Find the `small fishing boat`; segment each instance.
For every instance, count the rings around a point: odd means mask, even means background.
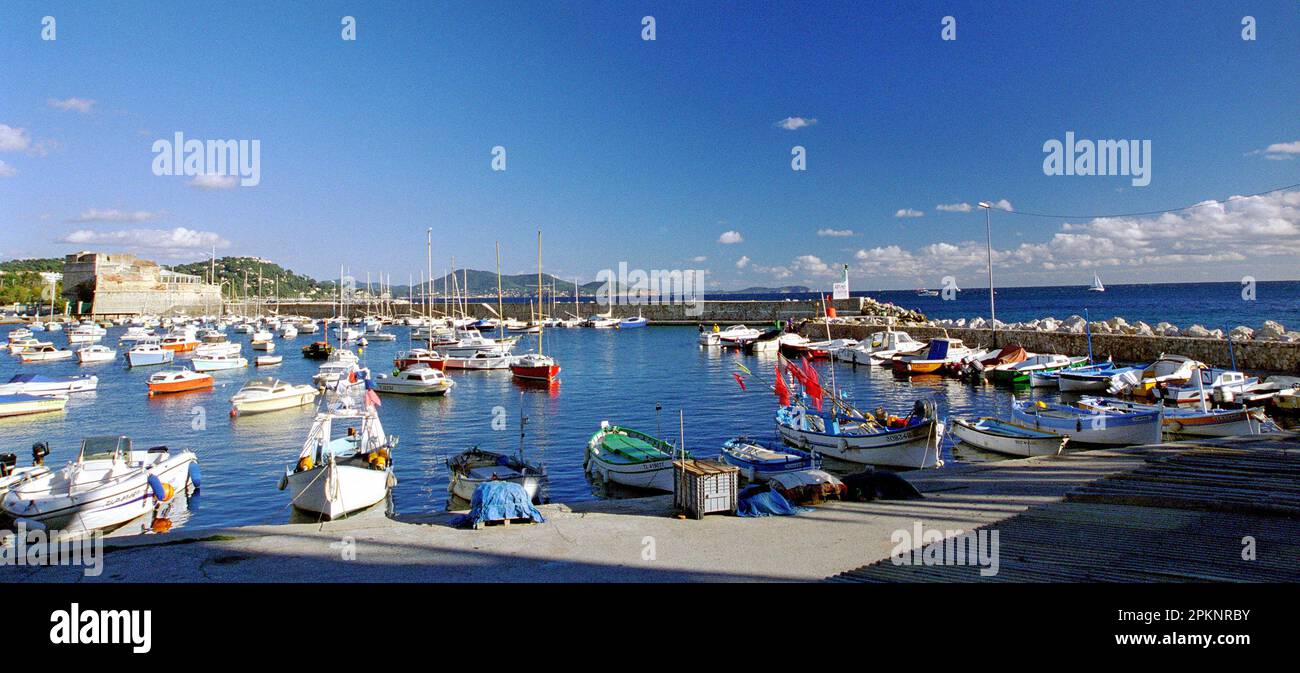
[[[1194,372],[1207,366],[1203,363],[1184,356],[1178,355],[1161,354],[1157,360],[1143,369],[1139,382],[1128,388],[1126,392],[1136,396],[1145,397],[1153,396],[1156,388],[1161,386],[1181,384],[1191,380]]]
[[[958,362],[945,366],[945,372],[957,375],[963,378],[983,378],[988,371],[1020,362],[1031,356],[1021,345],[1012,343],[990,352],[973,352]]]
[[[0,394],[0,418],[15,416],[63,411],[68,400],[66,395]]]
[[[1011,455],[1028,457],[1059,454],[1069,439],[1060,435],[1036,430],[991,417],[984,417],[972,420],[959,418],[951,420],[951,431],[956,438],[972,446],[990,451]]]
[[[552,357],[538,353],[527,353],[514,358],[509,365],[510,370],[515,378],[531,381],[553,381],[562,369]]]
[[[200,345],[201,342],[197,339],[196,332],[190,328],[189,330],[173,331],[162,338],[159,345],[164,349],[175,352],[190,352]]]
[[[1161,411],[1104,411],[1038,401],[1015,400],[1012,407],[1013,421],[1019,425],[1041,431],[1068,437],[1075,443],[1123,446],[1160,443],[1161,439],[1162,417]]]
[[[701,325],[698,340],[700,346],[728,346],[737,347],[750,340],[759,338],[761,334],[759,330],[742,325],[733,325],[721,330],[716,324],[711,331],[706,331]]]
[[[1109,362],[1090,366],[1064,370],[1057,374],[1058,386],[1062,392],[1118,391],[1121,385],[1118,381],[1127,374],[1139,375],[1143,368],[1117,366]]]
[[[327,342],[314,342],[302,348],[301,351],[304,358],[323,360],[328,359],[333,351],[332,346]]]
[[[472,501],[475,489],[484,482],[503,481],[520,485],[534,504],[542,504],[542,487],[547,478],[545,467],[539,464],[530,463],[523,459],[522,454],[513,456],[473,447],[447,460],[450,473],[449,492],[462,500]]]
[[[619,324],[619,319],[613,317],[609,314],[599,314],[587,318],[584,322],[585,326],[597,329],[609,329],[616,328]]]
[[[158,394],[178,393],[212,388],[214,380],[211,375],[185,369],[159,371],[149,376],[147,383],[148,393],[151,397]]]
[[[173,452],[165,446],[156,446],[142,451],[133,449],[131,440],[124,436],[102,436],[83,439],[77,459],[63,468],[15,485],[6,493],[0,506],[10,517],[35,521],[69,535],[87,534],[96,530],[111,530],[156,510],[157,506],[171,501],[177,493],[188,492],[191,485],[197,490],[201,481],[195,454],[188,450]]]
[[[215,355],[213,356],[195,357],[191,360],[194,371],[199,372],[221,371],[235,369],[246,368],[248,365],[248,360],[242,356],[236,355]]]
[[[255,340],[250,343],[251,349],[269,352],[274,352],[276,347],[274,342],[268,339],[269,340]]]
[[[721,456],[723,461],[738,468],[741,474],[749,481],[764,482],[777,475],[803,470],[821,468],[821,460],[816,454],[789,447],[763,444],[742,436],[728,440],[722,445]]]
[[[1047,373],[1065,369],[1084,366],[1087,362],[1087,357],[1083,356],[1074,357],[1058,354],[1033,354],[1020,361],[998,366],[986,372],[986,376],[996,383],[1015,385],[1026,385],[1031,383],[1030,377],[1032,373]]]
[[[600,428],[589,440],[584,459],[584,471],[590,476],[601,481],[637,488],[658,490],[670,492],[674,491],[672,463],[678,451],[673,444],[638,431],[602,421]]]
[[[278,365],[283,362],[283,356],[275,355],[263,355],[255,357],[254,362],[255,366],[261,367],[262,366],[269,366]]]
[[[231,398],[232,408],[232,415],[242,415],[268,412],[299,407],[311,404],[315,401],[318,393],[317,389],[309,385],[296,385],[271,377],[250,380]]]
[[[25,349],[18,353],[19,358],[21,362],[26,363],[52,362],[62,360],[74,358],[74,352],[66,349],[60,349],[49,343],[44,343],[37,346]]]
[[[780,336],[778,343],[778,351],[787,358],[798,359],[807,354],[808,346],[811,340],[797,333],[792,332],[788,332]]]
[[[911,355],[919,353],[926,347],[926,343],[915,339],[906,332],[895,330],[885,330],[872,333],[868,339],[861,341],[855,346],[838,352],[837,358],[857,365],[880,364],[890,365],[893,357],[897,355]]]
[[[906,375],[929,374],[937,373],[947,365],[960,362],[968,355],[976,351],[966,346],[960,339],[944,338],[932,338],[924,352],[913,355],[897,355],[892,358],[892,368],[895,373]]]
[[[806,355],[811,359],[823,359],[836,357],[839,352],[855,347],[858,343],[857,340],[848,338],[808,342]]]
[[[837,404],[831,413],[811,410],[801,401],[789,406],[779,407],[775,416],[778,433],[783,441],[801,449],[848,462],[879,466],[920,469],[942,466],[938,450],[944,427],[936,417],[934,402],[917,399],[911,412],[904,416],[887,415],[883,418],[848,407],[841,409]]]
[[[238,355],[241,351],[242,345],[238,343],[228,342],[209,342],[196,347],[192,353],[195,358]]]
[[[87,364],[109,362],[115,361],[117,357],[117,351],[106,346],[100,345],[92,345],[76,350],[76,356],[80,364]]]
[[[0,384],[0,395],[13,395],[17,394],[38,395],[65,395],[73,393],[90,392],[97,389],[98,377],[94,375],[48,376],[37,374],[17,374],[4,384]]]
[[[130,367],[153,366],[173,363],[175,355],[172,350],[164,349],[156,339],[141,341],[127,351],[127,359]]]
[[[294,509],[329,519],[334,519],[372,506],[385,500],[396,482],[392,465],[392,451],[397,447],[398,437],[386,435],[377,414],[372,407],[357,409],[349,404],[341,404],[316,416],[295,465],[286,469],[279,486],[281,490],[289,489]]]
[[[357,356],[349,350],[343,349],[332,352],[324,364],[319,367],[317,372],[312,379],[313,384],[319,387],[332,387],[343,379],[353,379],[360,369]]]
[[[785,333],[783,329],[779,328],[775,328],[761,333],[755,338],[744,340],[740,346],[745,354],[751,354],[763,352],[777,352],[780,348],[781,339]]]
[[[1278,426],[1259,409],[1227,409],[1211,408],[1207,405],[1194,408],[1172,408],[1109,398],[1087,396],[1079,400],[1080,407],[1102,411],[1143,412],[1157,412],[1163,414],[1163,432],[1170,436],[1209,437],[1222,437],[1244,435],[1256,435],[1279,431]]]
[[[298,329],[293,323],[285,323],[278,329],[278,336],[282,339],[295,339],[298,335]]]
[[[445,369],[446,363],[444,358],[434,350],[415,348],[404,351],[400,351],[394,359],[394,366],[400,370],[418,365],[422,365],[441,370]]]
[[[379,375],[374,382],[374,387],[378,392],[396,394],[437,396],[444,395],[455,385],[455,381],[447,377],[439,370],[421,365],[416,365],[401,371],[393,376]]]
[[[1274,408],[1284,413],[1300,413],[1300,388],[1289,388],[1276,393],[1270,401]]]
[[[396,341],[397,338],[395,334],[389,332],[377,331],[378,332],[368,333],[366,338],[370,341]]]

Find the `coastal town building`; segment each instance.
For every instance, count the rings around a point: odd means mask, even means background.
[[[63,271],[63,294],[73,314],[101,317],[126,316],[147,314],[162,315],[219,313],[222,308],[221,286],[206,282],[199,276],[164,269],[156,263],[127,253],[106,253],[82,251],[65,256]]]

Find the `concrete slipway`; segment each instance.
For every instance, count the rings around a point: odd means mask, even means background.
[[[449,582],[548,582],[814,581],[829,578],[846,581],[1300,581],[1300,434],[1281,435],[1072,453],[1064,456],[959,466],[907,475],[925,495],[923,500],[828,504],[798,516],[751,519],[712,515],[700,521],[671,518],[670,496],[542,507],[547,524],[463,530],[450,527],[451,514],[391,519],[376,511],[338,522],[257,526],[217,530],[178,530],[166,535],[109,538],[102,576],[86,578],[78,567],[0,567],[0,582],[311,581],[332,575],[354,581]],[[967,532],[986,525],[999,530],[1000,573],[985,579],[972,566],[898,566],[890,560],[896,530],[912,531],[919,520],[925,528]],[[1242,560],[1242,537],[1255,538],[1256,559]]]

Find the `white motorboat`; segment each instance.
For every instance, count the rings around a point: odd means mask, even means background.
[[[1061,370],[1058,374],[1057,379],[1059,388],[1062,392],[1117,391],[1122,388],[1122,377],[1128,374],[1140,376],[1142,369],[1138,367],[1122,367],[1116,366],[1111,363],[1104,363],[1081,368]]]
[[[715,325],[712,331],[700,331],[698,339],[699,345],[708,346],[727,346],[738,347],[746,341],[758,338],[761,334],[760,330],[741,325],[733,325],[721,330]]]
[[[435,349],[443,356],[449,358],[468,359],[480,354],[492,356],[509,355],[516,342],[514,338],[504,339],[495,339],[484,337],[476,331],[472,330],[458,332],[459,340],[454,344],[440,345]]]
[[[839,359],[856,364],[890,364],[893,357],[897,355],[910,355],[918,353],[926,347],[926,343],[915,339],[906,332],[895,330],[885,330],[872,333],[868,339],[860,342],[856,346],[839,351],[837,355]]]
[[[972,420],[958,418],[951,421],[951,432],[958,439],[977,448],[1004,454],[1027,457],[1059,454],[1069,439],[1060,435],[1036,430],[990,417],[984,417]]]
[[[80,325],[68,331],[67,334],[69,345],[79,345],[95,343],[103,338],[107,331],[97,325],[92,324],[90,325]]]
[[[319,391],[311,385],[296,385],[270,377],[251,380],[247,383],[231,398],[232,408],[232,415],[242,415],[275,411],[299,407],[314,403]]]
[[[26,363],[50,362],[74,358],[75,353],[72,350],[60,349],[49,343],[43,343],[43,344],[22,350],[18,355],[21,362]]]
[[[492,354],[485,352],[479,352],[467,357],[445,357],[445,369],[486,370],[508,369],[515,360],[515,357],[509,354]]]
[[[1192,380],[1192,376],[1195,371],[1207,367],[1205,364],[1185,356],[1177,355],[1161,354],[1157,360],[1143,369],[1139,382],[1126,391],[1136,396],[1153,396],[1156,389],[1163,386],[1176,385]]]
[[[168,364],[173,363],[175,355],[173,351],[163,348],[157,339],[142,340],[127,351],[127,361],[131,367],[150,366]]]
[[[296,326],[291,323],[284,323],[279,329],[279,337],[283,339],[293,339],[297,337],[298,333]]]
[[[132,326],[127,328],[127,331],[119,337],[119,342],[128,342],[132,343],[153,338],[155,337],[152,331],[140,326]]]
[[[437,396],[446,394],[455,385],[455,381],[447,377],[439,370],[423,365],[416,365],[401,371],[391,376],[379,375],[374,382],[374,387],[378,392],[396,394]]]
[[[297,325],[296,329],[299,334],[314,334],[318,332],[319,328],[315,322],[310,320],[307,320]]]
[[[17,374],[4,384],[0,384],[0,395],[65,395],[73,393],[90,392],[97,389],[98,377],[94,375],[50,376],[35,374]]]
[[[28,339],[32,338],[32,330],[25,328],[17,328],[10,331],[7,336],[8,341],[12,342],[24,339]]]
[[[289,490],[293,508],[328,519],[334,519],[372,506],[386,499],[396,481],[392,467],[392,450],[397,446],[397,438],[386,435],[376,412],[371,407],[360,411],[345,403],[316,416],[295,465],[286,469],[279,488]]]
[[[599,329],[612,329],[618,327],[620,320],[608,315],[596,315],[588,318],[584,324],[589,327]]]
[[[247,359],[238,355],[214,355],[210,356],[195,356],[191,361],[194,371],[199,372],[205,372],[229,370],[234,369],[245,368],[249,365]]]
[[[331,352],[325,363],[321,365],[312,379],[313,384],[319,387],[333,387],[342,379],[348,378],[351,373],[359,371],[358,358],[353,352],[345,349],[340,349]]]
[[[273,333],[265,329],[259,329],[252,333],[251,340],[254,344],[258,342],[270,342],[274,337]]]
[[[1189,381],[1178,383],[1170,383],[1152,389],[1153,396],[1173,404],[1188,404],[1212,399],[1221,402],[1231,402],[1248,391],[1253,386],[1260,382],[1256,377],[1247,377],[1243,372],[1216,368],[1203,368],[1194,373]]]
[[[117,357],[117,351],[106,346],[102,345],[92,345],[76,350],[76,356],[79,363],[84,364],[98,363],[115,361]]]
[[[163,446],[136,451],[128,437],[101,436],[84,439],[77,459],[61,469],[16,485],[6,493],[0,506],[12,518],[34,521],[72,536],[116,528],[137,518],[157,511],[158,506],[172,501],[176,494],[188,491],[191,484],[196,488],[201,484],[195,454],[188,450],[173,452]]]
[[[241,351],[242,345],[238,343],[228,342],[221,342],[219,343],[205,343],[195,348],[193,352],[193,358],[206,358],[224,356],[233,356],[238,355]]]
[[[261,356],[255,356],[254,363],[257,367],[278,365],[283,362],[283,356],[275,355],[263,355]]]

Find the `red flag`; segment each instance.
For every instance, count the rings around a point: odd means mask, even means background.
[[[786,364],[786,368],[794,379],[804,386],[808,385],[807,377],[804,373],[798,366],[791,362],[787,361]]]
[[[819,383],[819,378],[809,359],[805,355],[802,360],[803,369],[806,379],[815,385]]]
[[[780,406],[789,406],[790,402],[790,392],[779,369],[776,371],[775,390]]]
[[[743,391],[747,390],[744,382],[741,376],[737,373],[733,373],[733,376]]]
[[[382,406],[382,403],[379,397],[374,390],[367,389],[365,395],[365,401],[368,406]]]
[[[815,409],[819,411],[822,410],[823,389],[820,385],[819,378],[815,370],[811,365],[810,361],[806,357],[802,359],[804,377],[801,381],[805,387],[806,392],[812,400]]]

